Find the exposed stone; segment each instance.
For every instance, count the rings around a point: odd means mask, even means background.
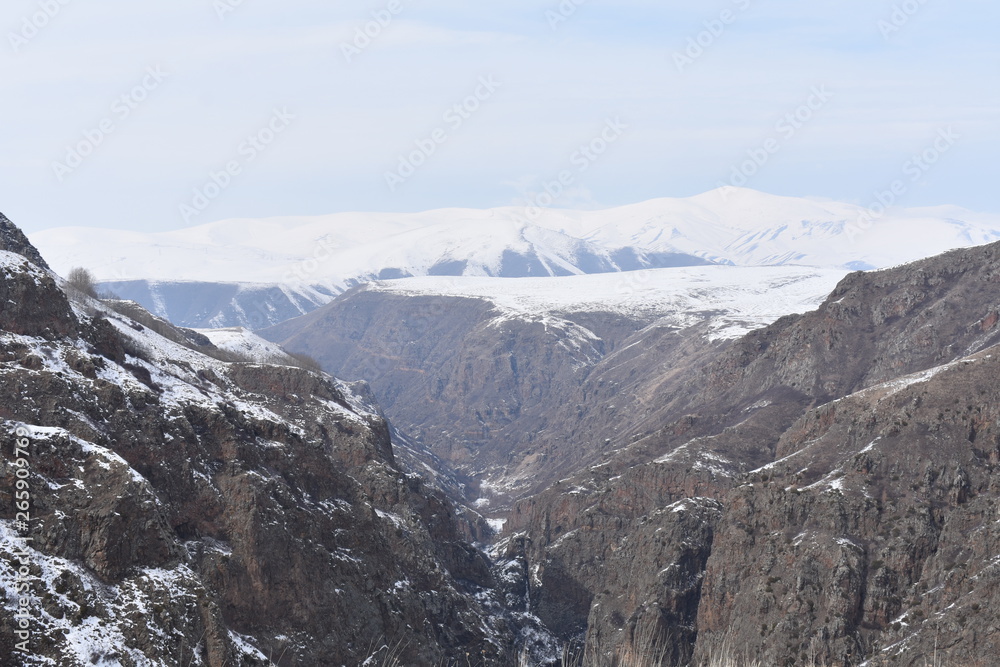
[[[0,460],[0,479],[14,480],[19,457],[26,462],[30,492],[30,549],[20,555],[13,484],[0,485],[0,581],[5,591],[0,627],[0,656],[15,655],[16,566],[28,567],[34,653],[57,664],[188,665],[355,665],[393,648],[405,664],[435,664],[474,655],[480,665],[507,665],[517,631],[492,601],[490,563],[465,537],[479,532],[482,519],[454,506],[440,491],[395,466],[388,424],[366,401],[334,378],[299,368],[221,361],[198,352],[199,341],[133,307],[130,317],[79,294],[72,305],[53,278],[22,256],[4,252],[0,274],[0,417],[6,437]],[[27,456],[12,446],[18,428],[27,430]]]

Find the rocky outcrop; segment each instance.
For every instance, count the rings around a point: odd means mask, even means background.
[[[380,283],[353,290],[317,312],[263,332],[266,337],[313,356],[339,375],[368,380],[394,425],[459,472],[482,483],[477,491],[495,512],[508,506],[510,499],[530,495],[661,428],[677,402],[672,394],[691,371],[718,356],[734,333],[775,319],[798,305],[818,303],[844,273],[795,268],[734,269],[713,267],[650,271],[618,276],[587,276],[520,281],[480,279],[443,280],[421,279]]]
[[[74,334],[77,330],[77,321],[71,314],[67,298],[57,287],[53,276],[34,265],[21,255],[0,250],[0,302],[3,306],[0,310],[0,329],[22,335],[37,336],[50,339]]]
[[[77,294],[69,300],[52,275],[23,256],[0,250],[0,419],[7,437],[0,462],[0,576],[5,611],[0,619],[0,654],[21,665],[19,612],[24,612],[30,652],[54,664],[189,665],[349,665],[387,661],[391,652],[406,664],[433,664],[467,658],[477,665],[507,664],[517,630],[492,597],[490,563],[466,538],[479,532],[480,519],[453,505],[440,491],[396,466],[387,423],[341,381],[302,368],[220,360],[207,355],[211,345],[146,314],[138,320]]]
[[[988,363],[967,385],[926,392],[914,401],[921,410],[890,402],[877,429],[864,390],[912,373],[926,372],[984,350],[986,357],[997,349],[1000,245],[954,252],[896,269],[848,277],[816,312],[784,319],[748,335],[713,356],[702,356],[680,373],[664,375],[651,398],[660,428],[516,505],[507,524],[508,539],[524,548],[510,555],[533,573],[532,609],[567,638],[585,636],[589,657],[608,661],[633,644],[636,632],[649,639],[651,615],[677,619],[660,627],[654,638],[671,646],[662,664],[683,664],[692,653],[701,660],[728,640],[769,664],[802,664],[804,654],[839,664],[856,664],[875,655],[891,664],[914,664],[932,652],[934,639],[901,616],[916,597],[944,583],[943,575],[927,569],[927,563],[953,558],[963,542],[957,531],[940,541],[941,521],[990,536],[988,512],[965,513],[974,487],[988,503],[991,447],[969,446],[996,428]],[[584,562],[608,563],[643,531],[675,532],[675,522],[662,509],[684,503],[719,508],[718,519],[704,518],[694,530],[672,537],[702,556],[707,568],[692,579],[696,602],[678,617],[676,600],[661,600],[662,590],[641,576],[618,578],[619,568],[586,567]],[[885,469],[878,489],[862,486],[858,496],[794,490],[860,464],[851,458],[873,444],[861,457],[865,461],[888,444],[875,438],[883,431],[913,430],[880,458]],[[997,625],[990,611],[974,632],[963,632],[947,653],[961,664],[991,644]],[[780,481],[748,486],[766,466],[805,447],[826,457],[813,475],[793,456]],[[630,553],[629,562],[637,573],[669,572],[681,566],[655,548]],[[927,608],[912,607],[912,617],[950,619],[961,605],[953,595]],[[945,478],[959,512],[947,521],[930,498],[943,496],[931,482]],[[969,568],[981,572],[975,582],[986,582],[993,558],[986,558],[993,537],[984,537]],[[960,404],[970,421],[928,438],[930,426],[954,413]],[[895,521],[910,521],[895,534],[881,523],[891,498]],[[847,429],[826,433],[850,404]],[[815,521],[824,526],[815,542],[801,546]],[[899,570],[884,570],[889,552],[898,552]],[[950,377],[973,365],[960,364],[940,376]],[[879,544],[881,530],[896,542]],[[972,597],[987,595],[990,583]]]
[[[23,232],[2,213],[0,213],[0,250],[23,256],[32,264],[46,270],[50,268],[38,251],[30,242]]]
[[[1000,459],[1000,346],[944,367],[877,386],[807,413],[780,438],[777,462],[751,474],[728,497],[706,569],[698,620],[700,655],[727,638],[770,664],[801,664],[804,655],[829,664],[856,664],[871,659],[873,664],[918,665],[935,652],[946,665],[990,665],[1000,645],[1000,611],[995,604],[1000,578],[996,557],[1000,532],[996,521],[997,469]]]

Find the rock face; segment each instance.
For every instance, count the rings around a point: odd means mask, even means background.
[[[29,241],[22,231],[0,212],[0,250],[20,255],[26,258],[34,265],[47,270],[50,268],[38,251]]]
[[[1000,352],[1000,245],[950,253],[893,270],[848,276],[816,312],[783,319],[662,380],[653,398],[661,428],[515,506],[506,528],[510,557],[532,573],[531,608],[565,638],[582,637],[589,663],[615,665],[622,655],[657,642],[666,645],[662,664],[683,665],[691,658],[705,659],[726,642],[769,664],[804,664],[811,658],[831,664],[859,664],[869,658],[895,665],[920,665],[938,645],[940,656],[963,666],[994,652],[1000,609],[983,601],[995,592],[995,481],[997,417],[994,357]],[[687,512],[699,517],[692,527],[682,523]]]
[[[700,655],[726,637],[771,664],[797,664],[804,654],[837,664],[873,659],[875,664],[918,665],[936,649],[948,665],[994,664],[1000,652],[1000,611],[995,604],[1000,580],[996,556],[1000,541],[996,502],[1000,488],[997,473],[1000,457],[1000,346],[944,366],[877,386],[807,413],[779,439],[777,462],[748,476],[727,498],[727,510],[719,526],[706,569],[698,621]]]
[[[389,662],[392,652],[405,664],[436,664],[470,656],[473,664],[509,664],[510,639],[518,632],[491,605],[492,576],[486,558],[465,540],[483,532],[479,518],[451,504],[440,491],[396,466],[387,424],[368,403],[330,376],[295,367],[228,361],[207,341],[157,321],[163,335],[100,302],[76,296],[71,301],[4,218],[0,273],[0,418],[5,436],[0,462],[0,579],[4,592],[0,624],[0,663],[21,664],[18,612],[27,610],[28,649],[47,664],[200,665],[352,665]]]
[[[362,287],[340,299],[334,307],[261,333],[273,340],[282,340],[289,348],[308,352],[327,368],[338,368],[346,377],[363,378],[372,383],[381,405],[410,438],[428,445],[437,456],[469,478],[494,479],[509,471],[511,476],[548,475],[553,468],[545,464],[545,449],[531,450],[532,434],[545,430],[549,413],[560,397],[577,389],[584,370],[591,367],[642,323],[621,316],[593,317],[584,326],[570,319],[530,321],[498,318],[489,301],[441,296],[414,297],[380,293]]]
[[[537,492],[515,503],[498,547],[500,584],[514,605],[521,600],[564,640],[576,643],[587,665],[618,665],[638,654],[660,656],[656,664],[682,665],[706,658],[728,641],[770,664],[792,664],[813,658],[835,664],[855,664],[876,656],[893,664],[913,664],[934,650],[929,626],[905,625],[906,600],[941,583],[925,566],[944,545],[902,563],[905,574],[874,575],[887,561],[884,550],[904,550],[916,531],[874,551],[884,506],[845,500],[834,503],[816,487],[778,502],[749,487],[765,467],[797,450],[792,436],[812,414],[829,426],[829,406],[852,400],[855,422],[864,423],[870,410],[858,392],[976,354],[1000,343],[999,245],[953,252],[896,269],[848,275],[814,313],[787,317],[732,342],[710,340],[704,322],[685,329],[607,315],[561,313],[562,327],[508,318],[502,322],[483,300],[378,293],[362,288],[309,317],[312,326],[285,325],[267,334],[317,355],[325,364],[371,379],[396,419],[417,425],[414,433],[438,435],[440,458],[474,475],[503,467],[510,482],[525,478],[535,485],[508,486],[513,493]],[[888,474],[899,512],[923,512],[914,502],[926,471]],[[996,625],[991,612],[947,654],[961,661],[990,645]],[[876,438],[844,448],[840,432],[822,442],[843,449],[813,471],[814,481],[852,466],[851,458]],[[927,618],[950,619],[952,598],[918,610]],[[989,387],[977,387],[958,401],[974,407],[988,400]],[[797,551],[814,520],[825,527],[807,550]],[[943,439],[935,465],[947,467],[949,439]],[[797,466],[779,488],[803,484]],[[936,415],[954,407],[934,401],[927,408]],[[795,579],[795,593],[779,592],[780,583]],[[801,508],[792,504],[816,495],[820,500]],[[984,517],[959,521],[985,529]],[[883,650],[906,638],[905,651]],[[971,567],[990,571],[985,557]]]
[[[261,332],[263,336],[310,355],[339,376],[367,380],[394,425],[465,476],[483,483],[469,488],[501,508],[512,498],[535,492],[629,444],[635,438],[655,432],[671,414],[661,398],[700,363],[720,354],[728,330],[744,331],[793,310],[805,300],[812,308],[845,274],[798,268],[745,269],[713,267],[704,269],[669,269],[618,276],[583,276],[532,281],[421,280],[378,284],[354,289],[319,311]],[[756,293],[744,283],[752,281],[762,286]],[[786,304],[785,311],[767,301]]]

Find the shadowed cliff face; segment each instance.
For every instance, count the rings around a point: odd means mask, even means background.
[[[700,655],[727,637],[772,664],[792,664],[803,653],[853,665],[869,657],[895,665],[918,665],[937,648],[946,665],[992,665],[1000,645],[1000,610],[995,603],[1000,583],[997,556],[1000,538],[997,509],[1000,481],[1000,346],[951,364],[877,386],[806,413],[778,441],[778,462],[749,475],[728,495],[706,570],[698,618]]]
[[[202,353],[212,347],[178,329],[165,337],[93,300],[68,300],[52,275],[21,255],[0,250],[0,417],[5,443],[0,459],[2,480],[14,480],[17,469],[27,466],[31,516],[27,526],[15,522],[14,484],[0,484],[0,581],[5,593],[0,621],[0,655],[12,656],[19,640],[13,612],[22,593],[19,567],[31,604],[31,651],[58,664],[173,664],[242,665],[358,664],[389,643],[407,664],[432,664],[471,654],[482,664],[506,664],[509,638],[516,633],[501,616],[484,611],[492,581],[487,560],[461,536],[482,533],[478,519],[453,506],[440,492],[396,467],[386,422],[344,384],[328,376],[293,367],[219,361]],[[16,235],[4,229],[4,247],[18,249]],[[15,433],[28,443],[19,455],[12,445]]]
[[[507,318],[486,300],[443,296],[406,296],[360,288],[320,311],[261,333],[291,349],[304,351],[345,377],[368,380],[393,423],[465,476],[483,481],[486,495],[501,498],[543,485],[567,466],[575,469],[586,450],[565,444],[579,418],[575,406],[582,402],[578,392],[595,366],[646,322],[629,317],[607,313],[582,313],[561,317]]]
[[[693,654],[703,658],[728,635],[767,664],[801,664],[803,651],[836,663],[857,664],[877,654],[894,664],[913,665],[931,652],[937,627],[952,629],[949,651],[961,665],[994,644],[998,610],[973,601],[992,592],[994,519],[985,508],[995,502],[996,382],[991,359],[1000,338],[1000,245],[954,252],[896,269],[847,277],[817,312],[784,319],[665,379],[658,389],[660,429],[515,506],[506,527],[512,559],[522,559],[533,578],[532,607],[567,638],[585,628],[589,661],[611,665],[617,652],[632,647],[652,620],[674,657],[663,664],[683,664]],[[959,364],[877,406],[870,401],[886,389],[857,392],[981,352],[975,363]],[[853,492],[818,485],[797,493],[793,490],[846,472],[859,475]],[[815,458],[808,467],[792,456],[769,472],[752,472],[805,447]],[[964,561],[965,589],[948,589],[946,572]],[[972,625],[971,604],[979,604],[981,620]],[[651,532],[664,536],[658,545],[643,537]],[[702,517],[685,529],[685,513]],[[980,495],[981,509],[972,505],[972,488]],[[923,596],[937,586],[951,593]],[[780,477],[762,488],[761,478]],[[980,542],[966,549],[971,533]],[[966,381],[945,383],[965,373]]]

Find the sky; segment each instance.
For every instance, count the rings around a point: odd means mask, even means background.
[[[727,184],[783,195],[834,199],[867,206],[881,199],[904,207],[950,204],[996,214],[1000,147],[1000,44],[995,35],[1000,9],[995,0],[561,0],[367,0],[352,3],[288,0],[5,0],[1,9],[0,210],[27,231],[78,225],[149,231],[169,230],[229,218],[533,204],[597,209],[662,197],[687,197]]]

